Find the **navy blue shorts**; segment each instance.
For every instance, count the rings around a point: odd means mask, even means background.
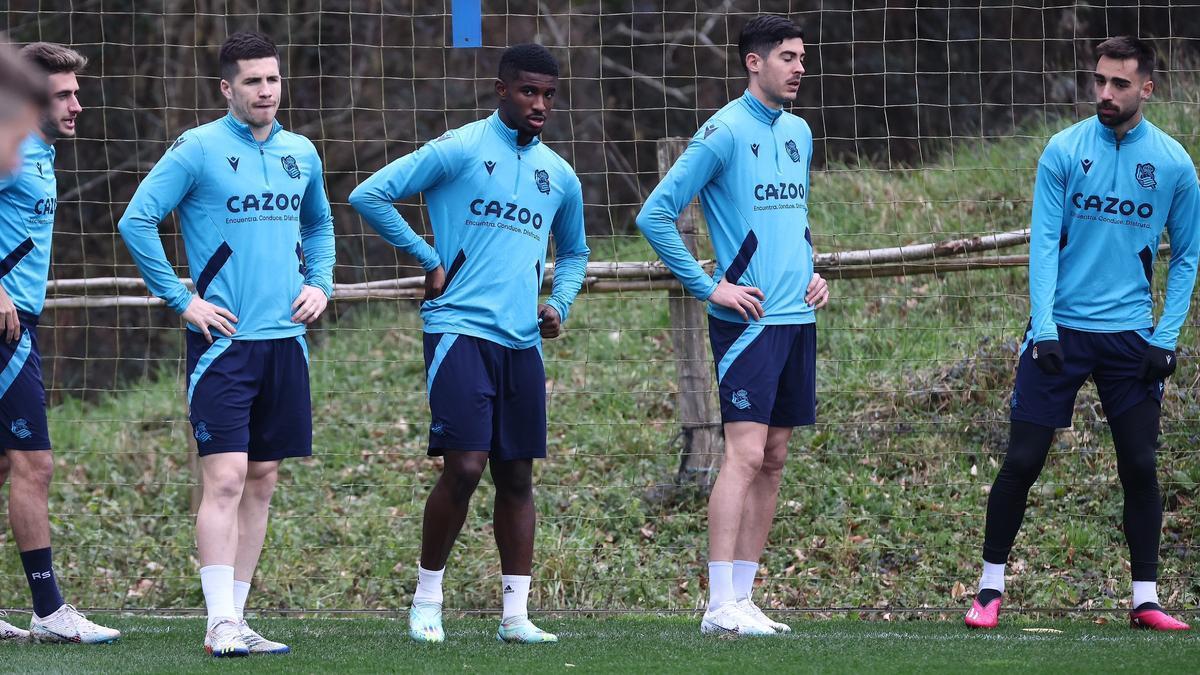
[[[1059,326],[1058,330],[1060,346],[1064,357],[1064,372],[1058,375],[1046,375],[1032,359],[1031,340],[1028,329],[1023,343],[1011,403],[1011,419],[1054,428],[1063,428],[1071,426],[1074,403],[1078,391],[1090,376],[1096,384],[1104,412],[1108,420],[1116,417],[1149,398],[1161,402],[1164,386],[1163,380],[1146,381],[1136,376],[1149,342],[1139,331],[1104,333],[1082,331]]]
[[[37,339],[37,317],[19,311],[19,316],[22,329],[20,339],[14,343],[0,340],[0,363],[4,364],[0,370],[0,455],[6,450],[46,450],[51,448],[45,406],[45,393],[41,371],[41,362]]]
[[[716,366],[722,422],[748,421],[779,427],[811,426],[816,421],[816,324],[768,325],[757,323],[745,324],[725,321],[709,315],[709,335]]]
[[[187,330],[187,380],[190,417],[200,456],[228,452],[247,452],[249,461],[270,461],[312,455],[312,422],[307,349],[303,336],[266,340],[236,340],[217,338],[211,345],[197,331]]]
[[[424,354],[431,419],[428,455],[439,456],[448,450],[489,452],[492,460],[538,459],[546,457],[546,394],[544,366],[539,348],[511,349],[487,340],[465,335],[424,333]]]

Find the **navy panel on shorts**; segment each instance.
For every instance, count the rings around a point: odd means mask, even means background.
[[[709,315],[709,335],[716,366],[722,422],[747,421],[782,427],[813,425],[816,419],[816,323],[783,325],[745,324],[725,321]]]
[[[247,452],[249,461],[270,461],[293,457],[303,457],[312,455],[312,422],[307,347],[302,336],[267,340],[236,340],[217,338],[211,345],[197,331],[187,330],[187,340],[189,413],[200,456],[228,452]]]
[[[0,424],[0,455],[6,450],[45,450],[51,448],[45,405],[45,393],[40,366],[41,362],[37,339],[37,317],[23,312],[18,312],[22,330],[18,342],[0,341]]]
[[[428,455],[441,456],[445,450],[486,451],[493,460],[537,459],[546,457],[546,401],[545,374],[540,348],[512,349],[484,339],[466,335],[425,333],[423,341],[427,380],[427,392],[431,413]]]
[[[1164,388],[1164,380],[1141,380],[1136,375],[1149,343],[1139,331],[1101,333],[1078,330],[1059,326],[1058,330],[1060,346],[1064,356],[1064,371],[1058,375],[1047,375],[1034,363],[1028,331],[1022,347],[1013,394],[1010,403],[1012,419],[1054,428],[1070,427],[1076,395],[1090,375],[1096,385],[1105,415],[1111,420],[1148,398],[1161,402]]]

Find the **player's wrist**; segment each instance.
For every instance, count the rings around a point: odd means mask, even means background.
[[[554,310],[558,315],[560,323],[564,323],[568,312],[567,307],[560,301],[550,297],[544,304],[547,307]]]
[[[184,292],[177,295],[174,300],[168,300],[168,306],[174,311],[179,314],[184,314],[191,305],[194,299],[198,299],[199,296],[184,289]]]
[[[332,296],[332,291],[331,284],[324,282],[313,281],[305,280],[304,285],[321,291],[325,295],[326,299],[330,299]]]

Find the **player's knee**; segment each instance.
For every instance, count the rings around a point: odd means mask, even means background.
[[[1006,455],[1000,472],[1026,485],[1033,485],[1043,468],[1044,460],[1032,453],[1011,449]]]
[[[452,468],[448,463],[447,467],[443,474],[441,480],[448,490],[451,497],[456,503],[464,503],[468,501],[475,491],[482,476],[483,466],[467,465]]]
[[[273,494],[278,480],[278,472],[274,470],[270,470],[248,476],[245,484],[244,493],[255,499],[262,500],[269,500]]]
[[[723,469],[732,469],[750,478],[758,474],[763,469],[765,452],[761,447],[729,447],[726,452]]]
[[[220,503],[234,503],[239,502],[246,486],[246,477],[244,472],[232,469],[207,471],[204,476],[204,499],[213,500]]]
[[[1118,458],[1118,474],[1126,491],[1135,490],[1157,489],[1157,469],[1155,455],[1152,448],[1146,448],[1139,452]]]
[[[532,497],[533,488],[531,475],[507,475],[500,479],[495,481],[495,487],[499,498],[514,500],[527,499]]]
[[[769,479],[780,480],[786,464],[786,447],[782,451],[773,451],[769,449],[765,452],[759,469],[760,473]]]

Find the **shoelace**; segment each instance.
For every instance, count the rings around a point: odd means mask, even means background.
[[[78,634],[82,634],[81,626],[86,627],[87,619],[72,605],[65,603],[63,607],[68,610],[64,613],[63,618],[69,618],[70,627]]]
[[[228,621],[224,621],[214,626],[213,633],[213,638],[215,642],[226,643],[230,641],[235,637],[242,638],[242,634],[240,628],[232,622]]]

